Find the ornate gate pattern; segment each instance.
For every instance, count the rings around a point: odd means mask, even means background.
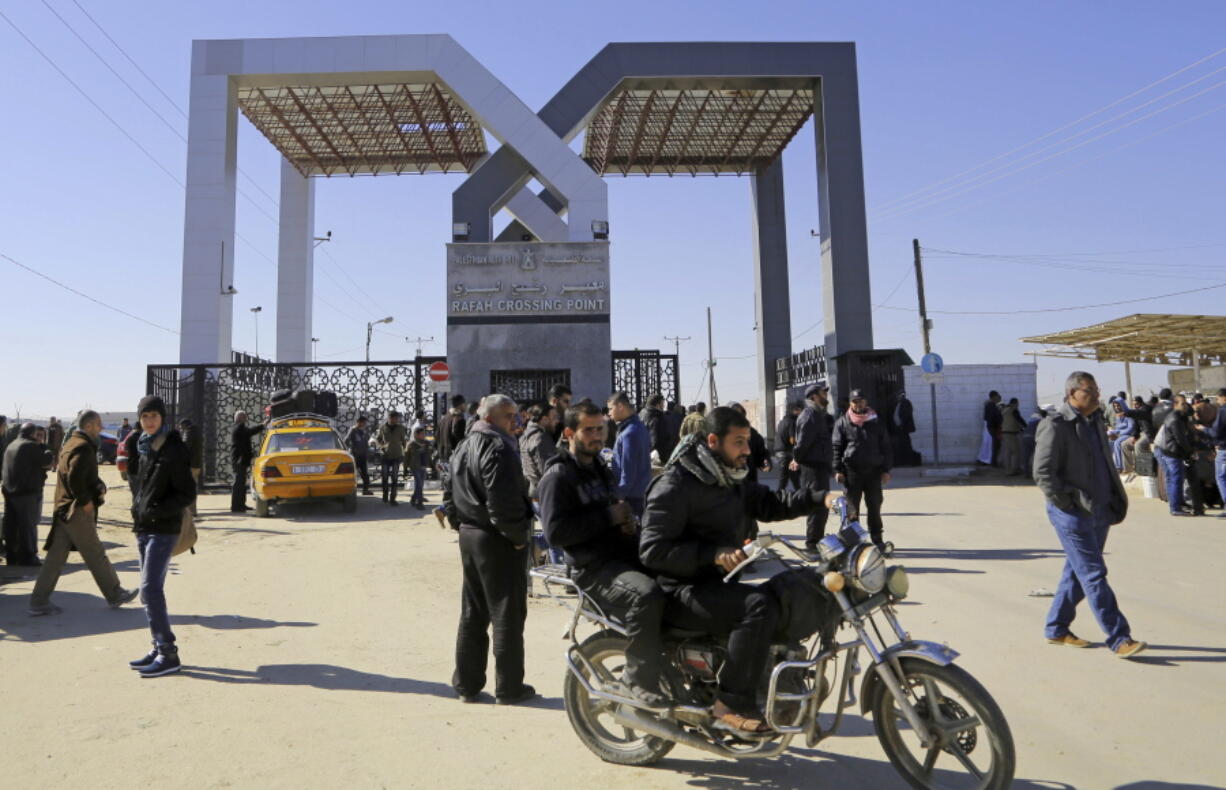
[[[663,354],[653,350],[636,350],[632,351],[613,351],[613,391],[625,391],[634,403],[636,409],[643,407],[649,397],[657,393],[663,396],[668,403],[678,403],[680,390],[679,375],[676,355]]]

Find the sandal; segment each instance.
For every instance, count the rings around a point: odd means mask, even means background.
[[[740,734],[764,734],[772,731],[760,713],[753,716],[745,716],[735,712],[722,705],[717,705],[713,713],[716,720],[714,727]],[[721,708],[724,712],[720,713]]]

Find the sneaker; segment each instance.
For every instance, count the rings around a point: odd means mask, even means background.
[[[142,678],[153,678],[178,672],[181,668],[181,663],[176,652],[166,654],[158,653],[156,657],[150,664],[143,668],[139,669],[139,673]]]
[[[30,605],[27,611],[30,616],[40,616],[57,615],[63,612],[61,607],[50,603],[38,605]]]
[[[1092,644],[1087,640],[1081,639],[1070,632],[1058,638],[1048,638],[1047,641],[1049,644],[1081,648],[1087,648]]]
[[[129,662],[129,667],[134,670],[141,670],[152,664],[158,656],[158,652],[156,648],[151,650],[148,654],[138,659],[133,660]]]
[[[500,705],[513,705],[523,703],[536,697],[537,695],[535,688],[527,684],[523,684],[519,692],[511,695],[496,697],[496,703]]]
[[[462,694],[457,691],[457,696],[460,701],[466,704],[473,704],[486,702],[490,699],[489,695],[482,692],[479,692],[471,694]]]
[[[119,608],[135,599],[139,594],[139,589],[127,590],[121,587],[118,597],[114,600],[108,601],[108,605],[112,608]]]
[[[1124,658],[1130,658],[1136,655],[1142,651],[1148,646],[1146,642],[1127,639],[1115,647],[1112,651],[1117,657]]]

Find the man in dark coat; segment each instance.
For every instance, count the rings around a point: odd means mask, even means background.
[[[247,478],[252,464],[253,454],[251,440],[265,430],[265,425],[261,424],[251,428],[247,424],[248,416],[244,411],[238,411],[235,415],[235,422],[231,436],[231,454],[233,475],[231,509],[231,513],[244,513],[250,509],[246,504]]]
[[[1045,633],[1050,644],[1083,648],[1091,643],[1074,635],[1070,629],[1079,602],[1084,599],[1107,636],[1108,647],[1120,658],[1132,657],[1145,648],[1147,644],[1132,639],[1129,623],[1121,612],[1109,582],[1103,552],[1109,528],[1123,521],[1127,514],[1128,498],[1112,463],[1095,379],[1089,373],[1078,371],[1070,375],[1065,386],[1065,400],[1056,413],[1038,423],[1033,477],[1047,499],[1046,511],[1065,552],[1066,563],[1047,618]]]
[[[1160,459],[1164,467],[1169,509],[1172,516],[1204,516],[1203,494],[1195,463],[1197,441],[1190,423],[1191,406],[1181,394],[1166,415],[1162,427],[1163,440],[1158,447],[1161,451]],[[1191,511],[1185,510],[1184,483],[1186,479],[1191,497]]]
[[[36,440],[37,425],[27,422],[20,426],[19,436],[4,450],[2,468],[4,509],[3,525],[6,561],[7,565],[41,566],[37,553],[37,529],[40,518],[43,487],[52,463],[50,449]]]
[[[661,626],[666,596],[639,562],[637,532],[632,510],[627,503],[616,501],[614,476],[600,456],[606,428],[601,410],[592,403],[578,404],[567,411],[563,433],[564,445],[549,462],[538,487],[542,525],[549,544],[564,550],[568,564],[574,568],[574,581],[608,613],[621,618],[628,635],[624,676],[627,693],[652,707],[666,707],[667,701],[659,692],[662,647]]]
[[[1000,393],[992,390],[983,406],[983,419],[991,441],[991,465],[997,465],[1001,446],[1003,416],[999,406],[1001,399]]]
[[[809,386],[805,392],[806,406],[797,419],[796,438],[790,469],[800,472],[802,487],[812,492],[829,491],[833,457],[831,442],[832,417],[827,412],[829,389],[824,383]],[[806,547],[811,551],[816,551],[818,543],[824,535],[829,512],[824,503],[819,505],[808,515],[806,533]]]
[[[363,415],[358,417],[355,425],[350,428],[345,437],[344,444],[355,460],[356,467],[362,480],[362,495],[370,495],[369,458],[369,442],[370,436],[367,418]]]
[[[451,409],[440,420],[438,428],[438,437],[439,459],[440,463],[448,463],[453,452],[463,439],[467,431],[467,424],[465,408],[466,403],[463,395],[457,394],[450,398]]]
[[[192,474],[191,451],[179,433],[167,422],[164,401],[156,395],[148,395],[137,404],[140,436],[137,441],[137,454],[130,462],[130,472],[134,481],[131,512],[139,552],[141,575],[140,594],[152,635],[152,648],[146,655],[128,663],[146,679],[177,672],[181,667],[176,639],[171,627],[164,591],[164,586],[170,562],[179,539],[186,511],[190,510],[196,499],[196,484]]]
[[[886,421],[886,427],[892,443],[895,464],[899,466],[909,466],[918,465],[920,461],[912,445],[911,436],[916,430],[913,405],[904,392],[900,391],[893,408],[889,410]]]
[[[97,460],[102,424],[98,413],[87,409],[78,415],[75,429],[62,447],[53,505],[53,519],[51,533],[45,546],[45,559],[30,599],[29,614],[35,616],[58,614],[61,609],[49,601],[71,549],[76,549],[91,572],[96,583],[110,606],[115,609],[134,599],[140,591],[123,589],[98,536],[96,521],[98,508],[105,501],[106,487],[99,478]]]
[[[667,463],[678,441],[678,436],[673,432],[672,424],[664,410],[665,401],[662,395],[657,394],[650,397],[646,405],[639,413],[640,419],[649,432],[651,441],[651,449],[658,456],[660,465]]]
[[[837,418],[832,434],[833,464],[837,482],[844,484],[852,510],[859,519],[861,497],[864,498],[867,509],[867,524],[872,541],[880,548],[884,547],[881,511],[883,500],[882,488],[889,483],[893,461],[891,445],[882,421],[870,407],[862,390],[851,390],[849,410]]]
[[[792,402],[787,405],[786,412],[776,426],[775,443],[776,457],[780,471],[779,485],[778,490],[785,491],[790,481],[795,489],[799,490],[801,486],[799,471],[791,469],[791,465],[796,439],[796,425],[798,417],[803,409],[802,403]]]
[[[756,692],[765,668],[781,609],[773,588],[724,581],[724,576],[747,558],[742,548],[754,521],[780,521],[810,512],[826,495],[806,490],[789,494],[746,482],[750,431],[748,421],[734,410],[720,406],[707,414],[705,431],[684,442],[673,462],[649,489],[640,538],[640,558],[645,566],[658,574],[658,583],[669,596],[664,619],[675,626],[728,637],[728,657],[719,675],[719,687],[713,713],[719,727],[736,732],[762,733],[770,729],[757,705]]]
[[[53,462],[52,471],[54,471],[58,462],[58,458],[59,452],[62,447],[65,436],[65,430],[63,424],[56,417],[52,416],[47,427],[47,445],[52,454]]]
[[[179,434],[188,452],[191,476],[198,491],[202,474],[204,442],[199,428],[194,425],[190,419],[184,418],[178,422]],[[190,507],[193,517],[197,515],[195,496]]]
[[[443,509],[450,524],[457,529],[464,579],[452,685],[462,702],[478,702],[486,680],[491,623],[496,670],[495,695],[499,704],[515,704],[535,697],[535,688],[524,683],[524,649],[523,630],[527,612],[526,546],[530,538],[532,511],[517,445],[511,434],[517,412],[513,399],[495,393],[482,399],[475,424],[452,456],[450,474],[444,478]]]

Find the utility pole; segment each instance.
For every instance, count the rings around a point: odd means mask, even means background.
[[[931,353],[930,336],[931,323],[927,316],[922,267],[922,260],[920,243],[918,239],[913,239],[913,248],[915,272],[917,287],[919,312],[921,323],[921,330],[925,355]],[[934,463],[939,465],[938,411],[936,401],[936,383],[929,383],[930,397]]]
[[[679,361],[679,346],[680,342],[687,341],[692,338],[688,336],[684,337],[676,336],[671,337],[665,335],[664,339],[669,342],[673,342],[675,346],[675,353]]]
[[[317,362],[317,346],[320,339],[316,337],[311,337],[312,349],[312,361],[313,363]]]
[[[712,326],[711,310],[708,306],[707,311],[708,335],[708,362],[710,407],[713,408],[718,405],[718,399],[714,371],[715,366],[717,363],[713,353]]]
[[[409,343],[416,343],[416,352],[415,350],[416,357],[422,357],[422,347],[423,343],[430,343],[434,342],[434,337],[422,337],[410,338],[406,336],[405,340]]]

